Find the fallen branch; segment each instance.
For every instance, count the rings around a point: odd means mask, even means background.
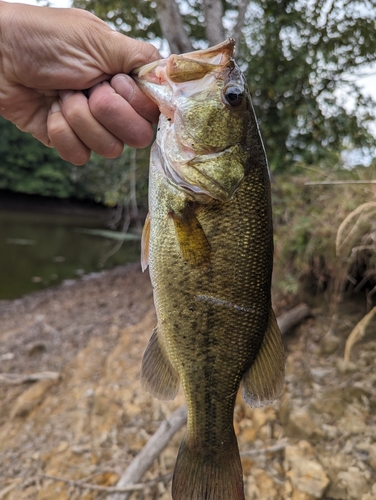
[[[162,423],[154,435],[150,439],[145,446],[134,459],[122,475],[117,484],[118,488],[126,487],[127,484],[136,483],[140,480],[142,476],[150,467],[154,461],[166,447],[173,435],[185,425],[187,418],[187,412],[186,407],[181,407],[174,412],[171,416]],[[119,494],[112,495],[109,500],[127,500],[130,496],[128,492],[123,495]]]
[[[302,303],[278,317],[277,320],[278,325],[282,334],[282,335],[286,334],[295,327],[303,321],[303,320],[311,315],[311,310],[307,304]]]
[[[17,385],[22,384],[28,382],[36,382],[42,380],[58,380],[62,374],[55,372],[46,371],[42,372],[30,374],[20,374],[4,373],[0,373],[0,384]]]
[[[169,481],[172,477],[172,473],[169,474],[144,483],[132,484],[122,487],[114,486],[116,487],[107,486],[103,486],[90,483],[82,482],[49,475],[45,474],[40,475],[41,478],[52,480],[58,482],[62,482],[76,488],[87,489],[87,490],[103,492],[108,494],[117,493],[127,493],[142,490],[148,487],[153,486],[160,482]]]

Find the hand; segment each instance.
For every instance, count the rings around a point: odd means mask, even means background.
[[[36,138],[48,146],[56,148],[62,158],[78,165],[83,164],[88,160],[92,151],[106,157],[117,157],[122,151],[125,143],[133,147],[145,147],[153,140],[152,123],[156,123],[159,113],[157,107],[142,92],[128,75],[135,68],[160,58],[158,52],[152,45],[129,38],[113,30],[97,17],[81,9],[58,9],[0,2],[0,114],[24,131],[32,133]]]

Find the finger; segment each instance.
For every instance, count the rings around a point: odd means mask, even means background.
[[[88,100],[82,92],[70,92],[65,91],[60,93],[62,99],[61,104],[62,113],[67,122],[78,137],[88,148],[100,155],[105,157],[112,158],[119,156],[123,150],[123,142],[119,139],[100,123],[90,111]]]
[[[140,148],[148,146],[153,139],[154,134],[151,123],[137,113],[133,107],[106,82],[105,82],[93,89],[89,98],[89,104],[92,115],[109,131],[123,142],[132,147]]]
[[[114,76],[110,82],[115,91],[130,103],[137,113],[150,122],[155,124],[158,122],[159,112],[158,106],[143,92],[140,89],[135,82],[130,76],[123,74],[119,74]]]
[[[114,75],[121,73],[129,74],[134,69],[153,61],[160,59],[161,57],[157,49],[150,43],[137,40],[115,31],[113,31],[103,38],[104,43],[97,47],[98,53],[101,53],[107,73]]]
[[[83,165],[89,160],[91,151],[88,147],[84,145],[71,128],[63,116],[59,102],[55,101],[52,105],[47,120],[47,130],[49,141],[48,145],[55,148],[63,159],[77,165]]]

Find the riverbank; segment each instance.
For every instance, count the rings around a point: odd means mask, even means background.
[[[0,372],[21,375],[44,372],[57,372],[56,378],[13,384],[0,380],[0,499],[5,500],[49,500],[102,499],[108,496],[106,492],[95,490],[95,486],[114,487],[123,471],[165,418],[184,402],[181,391],[174,402],[159,402],[142,389],[139,380],[141,358],[155,323],[151,287],[147,273],[141,273],[138,263],[88,276],[11,301],[0,301]],[[374,372],[376,345],[375,328],[353,349],[350,366],[345,369],[342,361],[345,339],[362,315],[355,310],[352,316],[338,321],[335,331],[330,331],[331,318],[319,310],[286,338],[286,383],[283,395],[277,403],[262,409],[250,409],[238,398],[235,414],[235,428],[241,449],[247,500],[305,500],[320,499],[372,500],[376,495],[376,376]],[[143,482],[172,472],[182,432],[180,431],[144,477]],[[168,500],[170,484],[167,480],[133,494],[133,498]],[[79,487],[79,481],[91,484],[93,489]],[[61,482],[59,478],[77,483]]]

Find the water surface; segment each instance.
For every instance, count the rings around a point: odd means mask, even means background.
[[[0,192],[0,299],[13,299],[27,293],[89,273],[135,261],[139,258],[140,241],[125,241],[120,249],[114,255],[110,255],[118,242],[98,236],[81,232],[81,228],[97,229],[108,228],[109,221],[114,212],[91,204],[39,198]]]

